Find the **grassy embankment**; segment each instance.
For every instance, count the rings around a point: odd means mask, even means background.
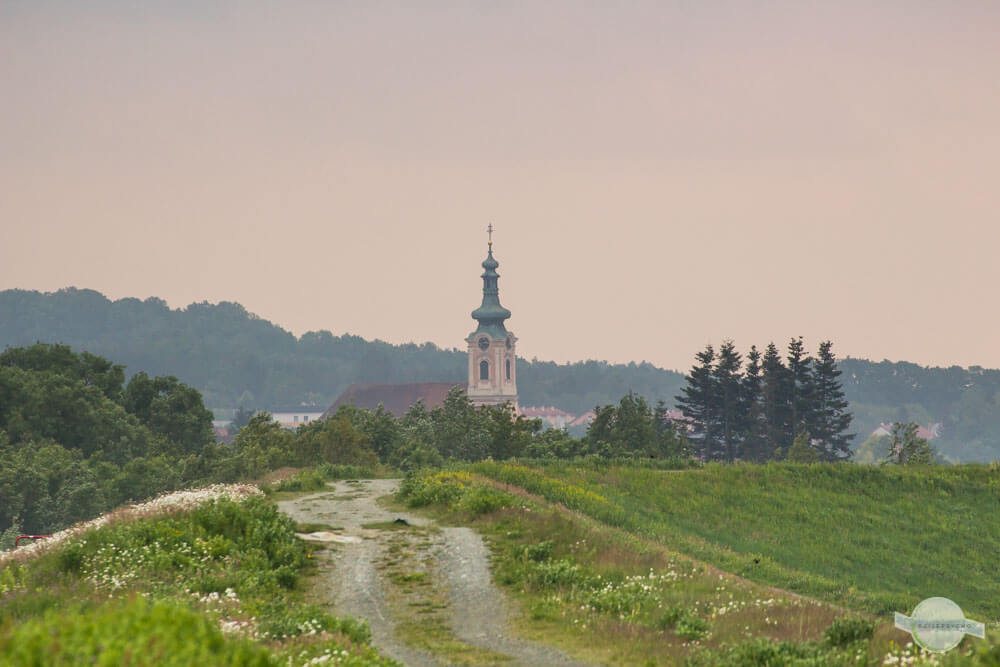
[[[311,549],[294,535],[295,525],[264,498],[255,495],[242,500],[214,499],[198,505],[153,501],[95,527],[49,544],[40,544],[23,553],[13,552],[0,566],[0,665],[78,664],[189,665],[388,664],[370,644],[368,627],[351,619],[339,619],[304,601],[300,585],[312,562]]]
[[[540,469],[484,462],[461,472],[430,474],[408,481],[401,495],[412,506],[432,506],[438,514],[473,524],[489,538],[495,551],[495,575],[529,610],[521,628],[595,660],[630,664],[643,661],[748,664],[814,660],[816,664],[869,664],[903,652],[889,641],[904,643],[909,637],[892,629],[886,610],[909,611],[921,598],[940,594],[956,600],[973,619],[995,620],[997,580],[994,564],[1000,537],[987,527],[1000,525],[995,471],[981,466],[914,470],[856,468],[852,466],[713,466],[685,472],[656,471],[645,467],[553,464]],[[974,660],[963,653],[988,646],[969,642],[945,662],[961,664]],[[805,600],[767,586],[780,586],[854,611]]]
[[[845,465],[712,465],[684,472],[663,472],[644,468],[552,465],[539,470],[485,462],[471,469],[496,481],[511,483],[556,502],[561,502],[607,524],[618,526],[742,576],[875,614],[909,610],[922,599],[936,595],[952,598],[969,614],[1000,622],[1000,530],[1000,468],[978,465],[910,468]],[[562,494],[554,480],[589,491],[607,500],[599,504],[578,503]]]

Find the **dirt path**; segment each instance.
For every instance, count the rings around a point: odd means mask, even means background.
[[[362,480],[332,483],[330,490],[279,503],[279,508],[300,523],[322,523],[335,528],[333,548],[322,552],[319,598],[331,602],[336,613],[366,619],[372,630],[373,643],[385,654],[408,665],[432,665],[467,662],[537,665],[580,665],[555,648],[517,638],[511,635],[507,621],[509,607],[506,598],[492,583],[489,567],[489,552],[479,535],[465,527],[439,527],[427,519],[404,512],[385,510],[375,499],[395,492],[400,480]],[[419,635],[439,630],[453,640],[434,645]],[[448,657],[440,657],[410,644],[448,646]],[[439,611],[441,627],[436,626],[434,613]],[[391,523],[402,518],[409,526]]]

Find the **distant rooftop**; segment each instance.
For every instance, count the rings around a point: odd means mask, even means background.
[[[374,410],[381,404],[397,418],[403,416],[413,404],[422,400],[426,408],[430,409],[440,406],[451,389],[455,387],[466,388],[466,383],[442,382],[420,382],[399,384],[379,383],[355,383],[350,385],[322,415],[324,419],[334,415],[341,405],[353,405],[358,408]]]

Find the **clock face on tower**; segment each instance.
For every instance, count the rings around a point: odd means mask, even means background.
[[[489,346],[489,341],[487,337],[483,337],[478,340],[478,345],[480,349],[485,351]]]

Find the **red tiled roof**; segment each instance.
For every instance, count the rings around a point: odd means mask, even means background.
[[[355,383],[350,385],[323,414],[321,418],[325,419],[333,415],[341,405],[352,404],[356,407],[374,410],[381,404],[397,418],[403,416],[416,401],[423,400],[426,408],[430,409],[440,406],[451,389],[455,387],[465,388],[466,383],[438,382],[421,382],[396,384],[380,383]]]

